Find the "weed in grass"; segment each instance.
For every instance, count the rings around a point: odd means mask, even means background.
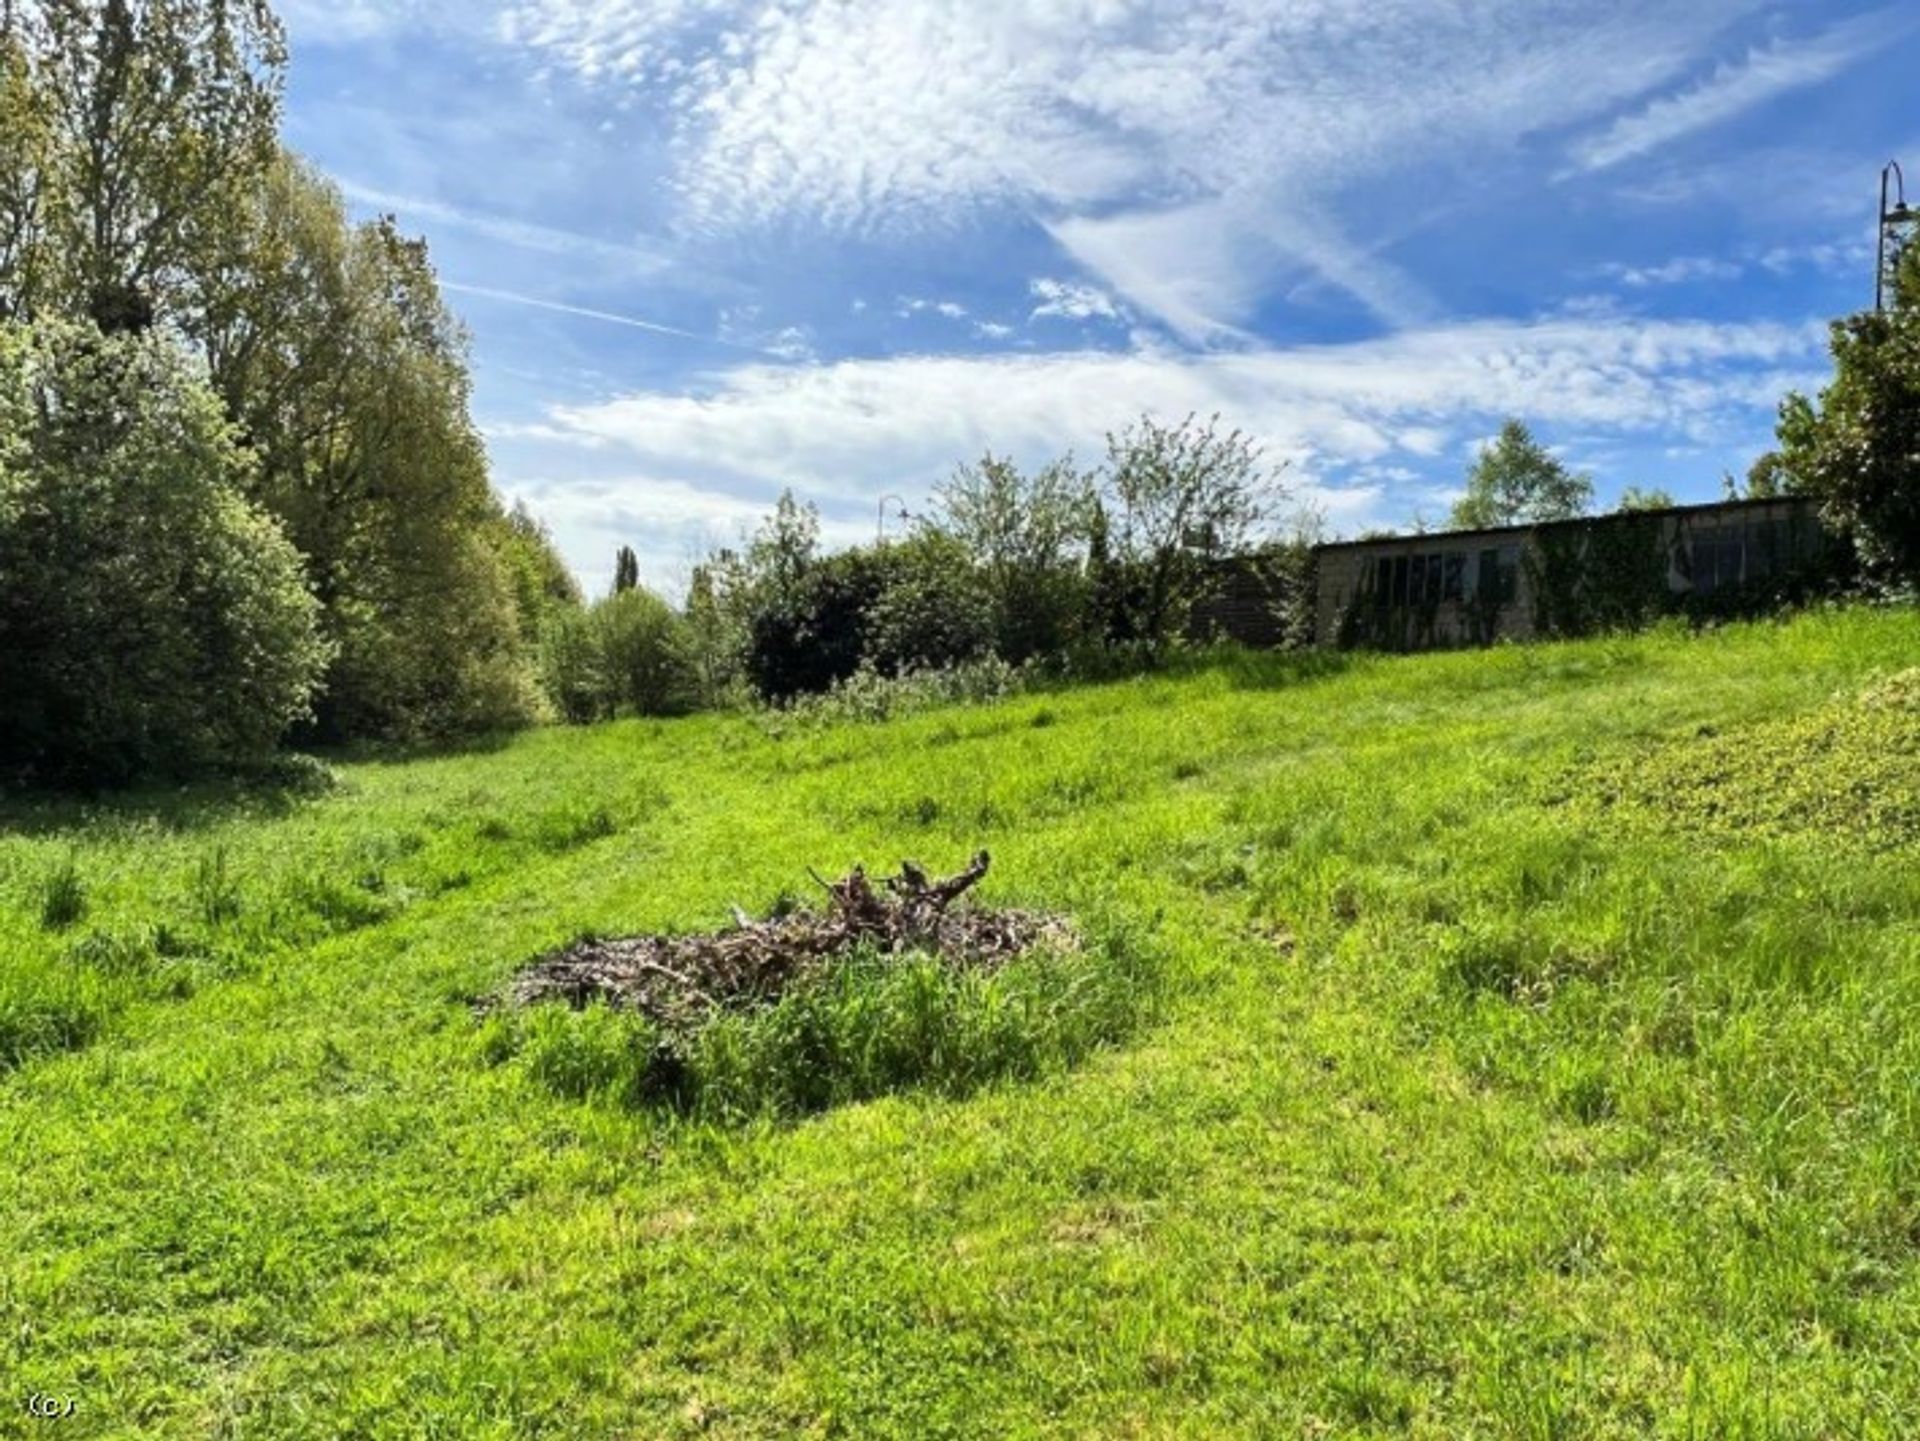
[[[294,904],[324,922],[330,932],[346,932],[385,922],[394,908],[389,900],[364,883],[367,877],[363,875],[353,883],[344,883],[324,872],[297,874],[288,883],[288,894]]]
[[[129,930],[107,930],[91,932],[71,948],[69,955],[72,964],[109,976],[148,976],[159,967],[161,957],[151,932],[141,928]]]
[[[1640,751],[1608,756],[1573,768],[1547,791],[1548,800],[1566,803],[1582,815],[1617,819],[1631,825],[1735,835],[1812,836],[1886,850],[1920,847],[1920,668],[1906,670],[1805,714],[1758,722],[1723,735],[1710,726]]]
[[[40,925],[43,930],[54,932],[67,930],[79,923],[87,913],[88,905],[87,887],[81,875],[77,855],[70,853],[43,881],[41,888]]]
[[[152,946],[156,956],[163,959],[180,959],[205,954],[204,942],[175,930],[164,922],[155,926],[152,933]]]
[[[97,1036],[107,1022],[106,1007],[74,980],[57,981],[41,976],[11,977],[0,989],[0,1075],[34,1057],[82,1048]]]
[[[536,844],[549,853],[562,854],[616,834],[620,828],[610,809],[604,805],[588,804],[560,808],[541,817],[535,828]]]
[[[229,866],[227,848],[221,845],[200,857],[195,866],[191,885],[194,908],[200,919],[210,928],[217,928],[239,917],[244,906],[240,882]]]

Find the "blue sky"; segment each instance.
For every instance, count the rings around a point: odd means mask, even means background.
[[[1767,444],[1779,394],[1822,378],[1825,320],[1868,303],[1878,167],[1896,155],[1920,166],[1920,10],[1910,5],[1697,0],[502,0],[290,0],[289,141],[338,182],[357,214],[387,211],[430,240],[444,283],[475,337],[476,406],[501,490],[542,514],[588,587],[604,588],[618,544],[635,545],[648,583],[673,592],[705,548],[737,538],[787,485],[819,506],[831,541],[870,538],[883,495],[916,509],[954,464],[989,448],[1033,463],[1068,450],[1096,460],[1106,432],[1139,414],[1215,413],[1257,436],[1333,534],[1442,518],[1478,443],[1517,413],[1612,499],[1630,483],[1706,500]]]

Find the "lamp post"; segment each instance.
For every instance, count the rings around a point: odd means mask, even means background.
[[[1897,161],[1890,161],[1881,171],[1875,309],[1882,312],[1886,308],[1887,292],[1906,247],[1913,239],[1912,229],[1920,226],[1920,213],[1909,206],[1904,195],[1904,175]]]
[[[897,495],[888,494],[881,497],[877,506],[877,525],[876,544],[885,544],[885,528],[887,517],[886,505],[891,500],[900,507],[901,519],[907,519],[908,515],[904,508],[904,499]]]

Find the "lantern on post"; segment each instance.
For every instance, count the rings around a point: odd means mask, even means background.
[[[1904,195],[1904,175],[1897,161],[1890,161],[1882,170],[1880,180],[1880,205],[1877,232],[1878,237],[1875,310],[1884,312],[1890,295],[1895,291],[1899,267],[1906,250],[1920,230],[1920,211],[1909,206]]]

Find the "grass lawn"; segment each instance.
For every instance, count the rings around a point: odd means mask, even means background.
[[[493,751],[343,765],[344,786],[316,800],[189,792],[0,812],[0,1434],[294,1437],[1071,1436],[1897,1437],[1920,1431],[1920,714],[1860,708],[1851,697],[1920,661],[1920,614],[1853,609],[1722,631],[1340,664],[1251,656],[1172,676],[774,736],[739,716],[532,733]],[[955,869],[981,844],[995,854],[983,900],[1065,910],[1154,960],[1165,986],[1146,1023],[1073,1065],[959,1094],[916,1091],[794,1119],[698,1123],[614,1097],[561,1095],[469,1011],[526,959],[585,933],[712,929],[858,861]],[[27,1417],[30,1392],[75,1399],[63,1423]]]

